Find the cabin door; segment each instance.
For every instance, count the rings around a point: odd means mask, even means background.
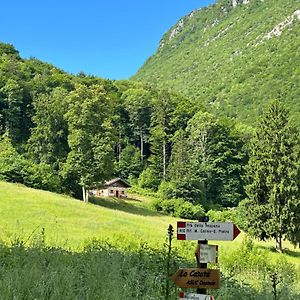
[[[116,197],[119,197],[119,192],[120,191],[116,190]]]

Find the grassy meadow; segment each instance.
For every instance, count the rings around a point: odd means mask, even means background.
[[[7,241],[11,240],[15,237],[21,237],[26,240],[35,233],[40,232],[44,227],[47,244],[58,246],[74,250],[81,250],[83,243],[87,240],[96,238],[103,240],[110,240],[117,245],[127,241],[134,242],[144,241],[154,246],[163,244],[169,223],[170,224],[176,225],[176,220],[170,217],[161,215],[147,208],[141,201],[135,200],[122,200],[116,199],[97,201],[99,205],[90,203],[86,204],[70,197],[39,190],[30,189],[23,186],[4,182],[0,182],[0,213],[1,217],[0,226],[0,239]]]
[[[175,231],[177,219],[154,212],[149,207],[149,199],[135,195],[130,199],[92,199],[93,203],[86,204],[73,198],[44,191],[31,189],[16,184],[0,182],[0,278],[0,299],[101,299],[105,300],[150,299],[178,299],[178,288],[168,279],[179,267],[195,267],[194,250],[197,241],[178,241],[174,239],[169,271],[167,267],[167,231],[169,224],[173,224]],[[285,299],[300,299],[300,250],[294,248],[288,243],[283,244],[286,249],[284,255],[272,251],[273,241],[265,243],[248,240],[242,232],[234,242],[209,242],[219,244],[219,267],[222,273],[221,290],[211,291],[217,300],[246,299],[273,299],[271,275],[277,272],[279,277],[277,288],[280,295],[285,295]]]

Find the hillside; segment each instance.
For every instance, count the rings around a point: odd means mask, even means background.
[[[113,240],[113,243],[125,247],[132,243],[147,242],[153,246],[163,245],[168,227],[171,222],[175,226],[176,219],[170,217],[161,215],[150,210],[143,206],[142,202],[132,200],[124,201],[111,200],[110,206],[102,202],[102,206],[89,203],[86,204],[73,198],[45,191],[27,188],[23,186],[10,183],[0,182],[0,240],[12,241],[16,238],[25,240],[29,240],[32,237],[40,234],[44,227],[45,233],[46,243],[51,245],[64,246],[67,248],[79,249],[85,241],[95,238],[102,240]]]
[[[165,293],[165,282],[178,268],[195,266],[194,251],[196,241],[173,241],[170,269],[166,274],[166,230],[171,222],[174,226],[177,219],[160,215],[149,210],[145,203],[135,200],[99,199],[98,204],[87,204],[72,198],[44,191],[31,189],[15,184],[0,182],[0,248],[1,266],[0,271],[1,299],[11,299],[15,296],[19,299],[97,299],[101,300],[130,299],[143,299],[148,300],[161,299]],[[299,299],[299,251],[292,250],[289,244],[285,243],[290,249],[286,254],[273,253],[268,249],[269,243],[255,243],[255,246],[241,234],[234,242],[219,242],[219,264],[222,274],[221,289],[212,291],[217,300],[250,299],[271,299],[272,292],[271,283],[268,274],[276,271],[281,277],[279,292],[284,292],[288,299]],[[178,299],[178,288],[170,281],[169,291],[170,295],[169,299]]]
[[[175,228],[178,219],[160,214],[149,209],[149,200],[138,197],[133,197],[138,199],[123,200],[111,198],[106,200],[100,197],[96,204],[90,203],[86,204],[74,198],[41,190],[29,188],[18,184],[8,183],[0,181],[0,240],[10,242],[16,239],[27,241],[39,238],[44,227],[45,241],[48,245],[63,247],[67,249],[80,250],[87,241],[96,238],[103,242],[107,241],[118,248],[125,249],[129,247],[140,247],[140,244],[147,243],[152,247],[163,248],[169,223]],[[232,242],[217,242],[221,248],[221,252],[231,251],[239,247],[244,237],[243,233]],[[300,253],[293,248],[288,242],[284,242],[284,247],[289,250],[288,254],[282,255],[292,262],[300,265],[299,257]],[[192,254],[195,244],[189,241],[185,242],[173,240],[174,245],[188,255]],[[274,246],[273,240],[269,242],[256,242],[261,248],[268,250]],[[273,253],[274,258],[279,258],[279,253]]]
[[[252,0],[248,1],[220,0],[213,5],[194,11],[179,20],[162,38],[155,54],[149,58],[133,78],[135,80],[148,81],[160,87],[171,89],[192,98],[198,103],[204,104],[209,110],[220,116],[226,115],[253,124],[257,116],[271,99],[279,99],[283,101],[298,121],[300,120],[300,75],[299,70],[300,53],[299,49],[300,43],[299,37],[300,31],[300,6],[299,1],[291,0]]]

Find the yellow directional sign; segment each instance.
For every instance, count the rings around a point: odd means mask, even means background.
[[[173,282],[179,287],[184,288],[193,288],[212,289],[216,289],[220,288],[220,270],[211,269],[189,268],[179,269],[172,277]]]

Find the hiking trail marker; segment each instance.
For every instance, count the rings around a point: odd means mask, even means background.
[[[215,269],[210,269],[190,268],[183,269],[179,269],[172,277],[172,279],[177,286],[183,288],[191,288],[212,289],[216,289],[220,288],[220,271]]]
[[[225,241],[228,240],[232,241],[239,235],[240,231],[235,224],[231,223],[211,222],[177,222],[177,240],[221,240]]]
[[[207,216],[202,219],[202,222],[182,222],[184,221],[177,222],[177,240],[198,240],[198,244],[195,253],[197,261],[197,268],[191,268],[179,269],[172,277],[173,282],[179,287],[184,288],[197,288],[197,294],[180,292],[179,297],[180,300],[214,300],[214,297],[206,294],[207,289],[220,289],[220,271],[216,269],[207,269],[207,263],[218,263],[218,245],[208,245],[207,240],[214,240],[233,241],[240,233],[240,231],[235,224],[228,222],[208,222],[209,218]]]

